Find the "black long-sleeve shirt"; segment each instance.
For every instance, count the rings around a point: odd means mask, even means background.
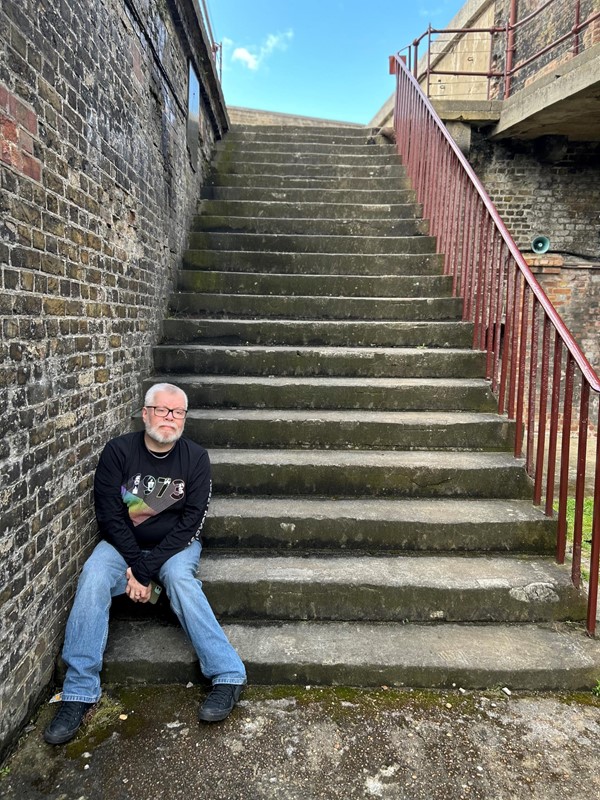
[[[210,460],[205,449],[185,437],[180,438],[165,457],[154,456],[146,447],[143,432],[135,432],[114,438],[107,443],[100,457],[94,480],[94,496],[96,515],[101,536],[119,551],[140,583],[147,585],[166,560],[200,537],[211,494]]]

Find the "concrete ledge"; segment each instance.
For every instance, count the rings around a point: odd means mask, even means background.
[[[598,86],[600,82],[600,43],[586,50],[581,54],[557,67],[548,74],[513,95],[503,103],[499,122],[492,132],[492,138],[520,137],[532,138],[544,135],[565,135],[572,139],[596,141],[600,136]]]
[[[232,124],[253,126],[258,125],[277,125],[302,126],[351,127],[361,128],[365,126],[355,123],[305,116],[234,106],[228,106],[227,110]]]
[[[487,688],[508,685],[514,690],[589,690],[600,674],[600,644],[587,637],[578,625],[406,625],[390,623],[371,624],[354,622],[322,623],[295,622],[257,625],[229,624],[223,628],[245,662],[250,683],[295,683],[317,685],[393,686]],[[195,655],[182,630],[162,623],[112,620],[102,677],[104,682],[119,683],[178,682],[199,681],[200,673]]]

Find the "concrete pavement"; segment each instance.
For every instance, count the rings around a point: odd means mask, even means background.
[[[45,745],[40,734],[54,711],[46,704],[1,773],[0,797],[6,800],[172,800],[187,798],[198,800],[293,800],[375,798],[422,800],[564,800],[587,800],[600,795],[600,756],[597,746],[600,730],[600,702],[592,695],[525,695],[496,691],[484,693],[453,691],[445,693],[386,689],[310,688],[289,686],[248,688],[230,718],[221,724],[200,726],[196,719],[197,703],[205,692],[199,686],[166,686],[121,689],[109,688],[97,710],[75,740],[62,748]]]

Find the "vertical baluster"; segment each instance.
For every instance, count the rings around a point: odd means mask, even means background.
[[[508,274],[505,279],[505,268],[507,264],[508,256],[508,249],[505,243],[498,234],[498,239],[500,243],[500,250],[498,258],[498,286],[496,294],[496,301],[493,348],[494,356],[492,368],[492,391],[497,392],[500,381],[499,366],[501,355],[503,360],[507,358],[506,343],[506,338],[502,336],[502,320],[503,308],[508,307],[509,287],[510,280]],[[499,413],[503,413],[503,397],[502,400],[502,409]],[[503,394],[503,385],[499,393]],[[504,302],[505,294],[507,302]]]
[[[416,128],[414,134],[417,143],[416,150],[417,161],[416,174],[416,179],[414,184],[418,197],[422,198],[428,193],[427,178],[427,146],[428,128],[425,117],[425,110],[422,103],[420,103],[418,112],[416,115]]]
[[[487,250],[488,237],[489,231],[488,220],[485,207],[480,206],[480,220],[478,244],[478,250],[476,258],[477,270],[477,278],[475,304],[474,333],[474,349],[483,350],[483,313],[484,297],[486,288],[487,266],[488,261]]]
[[[547,480],[545,510],[545,514],[550,517],[553,513],[554,489],[556,470],[557,434],[558,436],[560,392],[561,371],[562,353],[562,341],[558,332],[559,331],[555,331],[551,402],[550,425]]]
[[[528,318],[530,294],[530,287],[524,283],[521,306],[521,329],[519,345],[519,361],[516,418],[515,439],[515,448],[514,452],[516,457],[521,457],[522,453],[523,435],[523,417],[525,382],[525,372],[528,332]]]
[[[440,172],[437,178],[437,204],[436,211],[437,229],[436,233],[437,237],[437,253],[444,253],[444,274],[446,274],[446,262],[444,249],[445,241],[445,218],[447,199],[447,188],[446,183],[447,179],[448,163],[450,156],[444,137],[440,133],[440,147],[442,154]]]
[[[473,307],[475,292],[475,285],[477,278],[476,254],[477,250],[476,244],[477,234],[478,206],[478,196],[473,186],[469,187],[470,204],[469,233],[467,245],[467,266],[469,277],[469,281],[466,289],[465,318],[473,320]]]
[[[468,259],[470,236],[472,229],[472,194],[469,188],[469,182],[465,177],[463,194],[464,200],[464,211],[462,220],[463,226],[461,239],[462,243],[460,258],[461,262],[460,289],[460,293],[463,298],[463,306],[462,319],[467,321],[469,313],[468,305],[471,264]]]
[[[574,384],[574,374],[575,364],[571,353],[567,351],[567,357],[565,375],[565,388],[563,400],[563,424],[560,464],[559,501],[557,543],[557,552],[556,559],[558,563],[564,563],[566,550],[567,528],[567,508],[569,477],[569,468],[572,408]]]
[[[452,206],[452,229],[451,236],[452,248],[451,253],[452,275],[452,295],[456,298],[460,282],[460,270],[459,266],[460,262],[460,256],[461,230],[463,230],[465,208],[464,185],[466,174],[460,170],[460,165],[455,165],[453,180],[455,184],[455,189]]]
[[[534,488],[534,505],[540,505],[541,500],[546,434],[546,421],[548,388],[549,366],[550,331],[550,320],[544,312],[543,317],[543,332],[542,355],[540,382],[540,393],[538,417],[538,434],[535,475]]]
[[[600,547],[600,408],[597,422],[596,437],[595,469],[592,536],[590,560],[590,575],[588,595],[587,631],[590,636],[595,635],[598,594]]]
[[[581,578],[581,549],[582,537],[583,509],[585,494],[586,457],[587,447],[587,437],[589,417],[589,385],[586,379],[582,376],[578,436],[577,470],[575,498],[575,512],[573,538],[573,550],[572,579],[575,586],[579,586]]]
[[[513,269],[513,262],[507,247],[505,248],[504,255],[506,266],[506,299],[504,333],[504,340],[502,346],[502,353],[500,383],[499,388],[499,413],[503,414],[505,410],[507,387],[511,372],[513,359],[513,340],[515,305],[515,284],[516,278],[515,269]]]
[[[484,257],[483,270],[483,280],[481,296],[481,304],[478,316],[480,321],[479,336],[479,349],[484,351],[486,347],[487,323],[487,310],[490,299],[489,295],[490,291],[493,233],[493,223],[490,217],[486,213],[485,217],[486,221],[485,228],[485,248],[483,252]]]
[[[528,401],[526,459],[526,470],[530,476],[533,472],[533,452],[535,429],[535,400],[537,387],[536,383],[537,379],[538,365],[538,327],[540,306],[537,298],[533,295],[532,323],[531,327],[532,333],[530,357],[529,383],[528,392]]]
[[[489,380],[492,376],[493,350],[495,323],[495,314],[497,303],[497,292],[499,292],[499,253],[500,247],[499,234],[490,216],[491,239],[490,258],[489,257],[490,265],[489,269],[490,275],[486,319],[487,328],[485,346],[487,351],[486,364],[486,376]]]
[[[522,312],[522,303],[518,302],[522,299],[522,291],[523,281],[522,274],[516,263],[511,261],[511,268],[515,273],[513,310],[511,316],[511,361],[509,385],[508,412],[509,419],[515,419],[515,403],[517,391],[517,380],[519,332],[520,316],[519,308]]]

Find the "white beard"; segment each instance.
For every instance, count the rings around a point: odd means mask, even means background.
[[[168,444],[175,443],[182,435],[183,431],[182,429],[165,432],[160,431],[158,426],[153,426],[147,419],[145,422],[145,430],[148,437],[154,441],[161,444]]]

